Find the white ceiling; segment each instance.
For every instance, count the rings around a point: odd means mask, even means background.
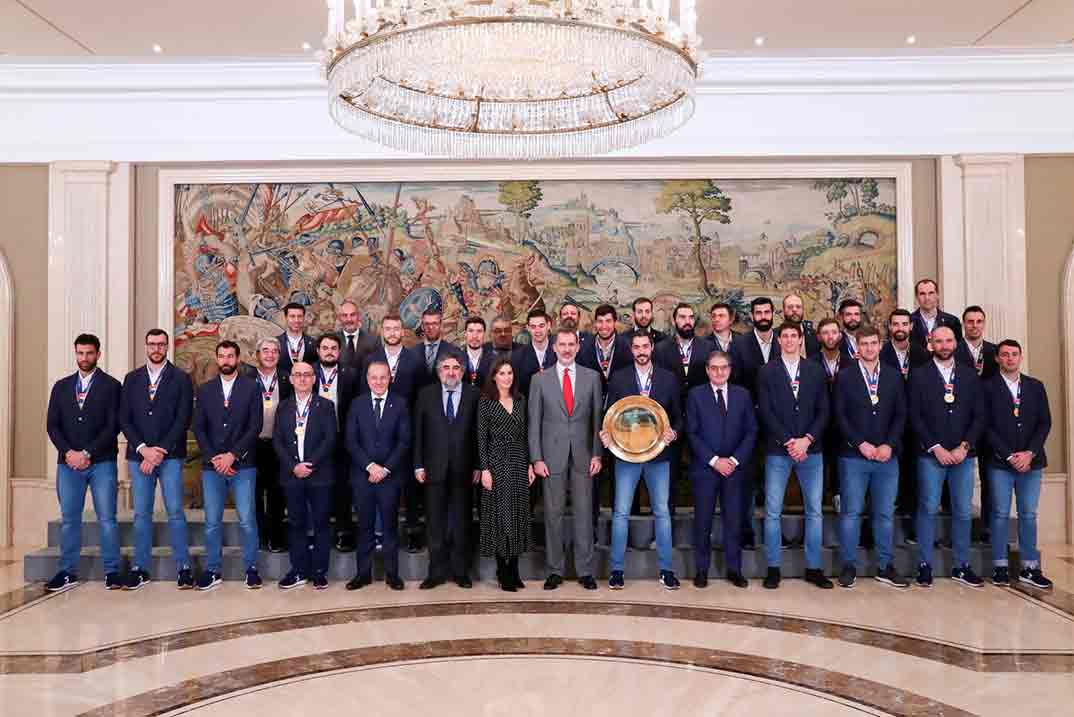
[[[699,0],[699,26],[706,50],[778,53],[822,49],[890,49],[907,47],[906,37],[916,36],[918,48],[985,46],[1042,46],[1074,42],[1074,0]],[[303,42],[319,49],[326,19],[325,0],[155,0],[0,0],[0,55],[23,56],[152,56],[152,44],[162,45],[166,56],[262,57],[303,55]],[[756,48],[753,38],[764,36],[764,47]]]

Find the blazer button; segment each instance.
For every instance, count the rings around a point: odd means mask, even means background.
[[[79,416],[77,419],[78,422],[83,422],[83,417]]]
[[[227,428],[228,426],[228,424],[227,423],[223,423],[223,428]]]
[[[149,416],[152,416],[154,412],[150,411],[148,413]]]

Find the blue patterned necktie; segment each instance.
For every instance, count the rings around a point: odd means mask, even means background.
[[[453,401],[454,390],[448,390],[447,395],[447,402],[445,412],[446,417],[449,423],[453,423],[455,419],[455,411]]]
[[[380,398],[374,398],[374,403],[375,405],[374,410],[376,422],[378,426],[381,420],[381,405],[384,399]]]

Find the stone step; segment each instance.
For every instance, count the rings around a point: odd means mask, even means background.
[[[48,581],[58,569],[59,548],[50,547],[25,555],[24,574],[27,582]],[[624,573],[628,579],[656,579],[659,574],[656,550],[630,548],[626,553]],[[265,582],[281,579],[290,568],[289,555],[260,551],[258,560],[259,570]],[[425,550],[414,554],[399,550],[400,576],[409,581],[423,579],[427,575],[428,555]],[[355,553],[340,553],[333,550],[331,554],[329,576],[332,581],[346,581],[354,576],[356,570]],[[153,564],[149,570],[154,579],[174,582],[175,570],[170,548],[153,548]],[[104,577],[99,548],[89,547],[82,550],[79,573],[80,579],[98,581]],[[525,580],[542,581],[547,573],[543,549],[521,555],[520,570]],[[241,548],[225,547],[223,551],[223,575],[227,580],[241,580],[244,576]],[[805,567],[804,549],[792,548],[782,552],[782,572],[786,578],[802,577]],[[695,569],[694,551],[688,547],[676,547],[673,552],[673,569],[682,578],[692,577]],[[766,571],[763,549],[743,551],[743,574],[751,578],[762,578]],[[910,576],[917,563],[917,550],[915,546],[896,545],[895,562],[900,574]],[[971,548],[971,563],[978,574],[991,575],[990,547],[974,544]],[[496,560],[474,556],[472,577],[490,581],[495,581]],[[951,550],[945,548],[936,550],[933,565],[936,576],[947,576],[951,568]],[[841,567],[837,549],[826,546],[822,552],[824,569],[827,575],[836,575]],[[596,551],[596,576],[603,579],[608,575],[608,545],[598,545]],[[857,561],[860,575],[875,575],[875,565],[868,551],[859,548]],[[714,549],[710,574],[714,578],[725,575],[724,552]],[[205,549],[199,546],[190,549],[195,573],[204,568]],[[133,551],[127,546],[121,549],[123,571],[129,569]],[[378,553],[374,561],[374,576],[383,577],[382,560]],[[1017,551],[1011,551],[1011,565],[1018,565]],[[568,567],[573,562],[568,550]]]
[[[628,545],[639,549],[648,548],[655,537],[655,520],[652,515],[630,516],[629,522]],[[678,546],[692,546],[693,509],[680,509],[673,517],[673,543]],[[187,510],[188,540],[191,546],[204,546],[204,512],[199,510]],[[241,532],[236,512],[228,509],[225,513],[223,527],[223,545],[228,546],[241,546]],[[785,514],[782,518],[783,535],[793,541],[801,541],[804,534],[805,520],[802,514]],[[98,546],[100,542],[99,530],[94,513],[85,513],[82,525],[82,545],[87,547]],[[170,546],[168,522],[166,514],[155,514],[153,522],[153,546]],[[825,513],[823,517],[823,542],[827,545],[837,545],[839,541],[837,513]],[[117,517],[121,545],[134,545],[133,514],[125,513]],[[597,522],[598,543],[611,544],[611,511],[603,510]],[[896,544],[904,542],[907,529],[912,527],[912,517],[896,515],[893,540]],[[48,523],[48,546],[60,546],[61,521],[53,520]],[[949,515],[941,515],[937,521],[937,540],[949,539],[951,519]],[[714,518],[712,537],[715,546],[722,546],[722,517],[718,512]],[[763,540],[763,513],[758,509],[753,520],[755,534],[759,543]],[[536,540],[543,544],[544,525],[539,512],[533,522],[533,533]],[[1008,542],[1017,542],[1017,519],[1012,517],[1009,530]],[[985,525],[978,518],[974,518],[973,535],[979,537]],[[870,519],[864,518],[862,524],[862,535],[871,535]],[[566,517],[565,535],[571,535],[570,525],[571,517],[568,513]],[[471,534],[476,537],[479,525],[475,519]]]

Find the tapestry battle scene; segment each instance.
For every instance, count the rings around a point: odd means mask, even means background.
[[[842,298],[859,298],[871,316],[884,316],[897,305],[895,180],[886,178],[842,179],[527,181],[435,183],[359,183],[179,185],[175,195],[175,360],[201,382],[215,372],[212,349],[221,338],[238,340],[247,359],[257,339],[282,332],[282,306],[294,300],[307,306],[308,334],[334,330],[334,309],[347,298],[357,302],[367,326],[375,329],[384,313],[400,312],[411,344],[424,308],[442,307],[445,337],[460,342],[466,316],[512,316],[517,337],[524,342],[526,312],[541,306],[553,314],[568,300],[590,310],[605,302],[618,307],[621,329],[631,328],[631,302],[640,295],[653,298],[656,328],[670,327],[672,309],[680,300],[694,305],[703,321],[711,304],[722,299],[736,308],[742,329],[752,297],[771,296],[779,309],[782,294],[802,294],[808,318],[832,315]]]

